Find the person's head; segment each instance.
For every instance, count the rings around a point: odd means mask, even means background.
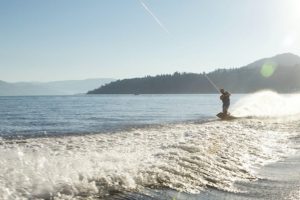
[[[224,89],[220,89],[220,91],[223,95],[225,92],[225,90]]]

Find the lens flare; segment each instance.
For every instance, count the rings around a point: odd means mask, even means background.
[[[267,78],[271,76],[272,76],[275,71],[277,67],[277,64],[272,62],[266,62],[266,64],[265,62],[261,68],[261,71],[260,72],[262,76]]]

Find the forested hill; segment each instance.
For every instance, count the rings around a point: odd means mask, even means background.
[[[300,91],[300,57],[289,53],[285,54],[282,54],[269,58],[262,59],[252,63],[244,67],[232,69],[219,69],[209,73],[206,75],[219,87],[237,93],[247,93],[265,89],[269,89],[281,92],[296,92]],[[179,73],[177,72],[171,75],[159,75],[154,77],[150,76],[142,78],[125,79],[112,82],[92,91],[88,92],[88,94],[182,94],[205,93],[217,93],[217,91],[208,80],[205,74],[185,73]]]

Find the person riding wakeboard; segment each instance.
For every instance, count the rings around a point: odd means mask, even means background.
[[[227,91],[223,90],[225,89],[220,89],[221,94],[220,99],[221,99],[223,104],[222,106],[223,114],[225,115],[229,115],[228,111],[230,104],[230,96],[231,94]]]

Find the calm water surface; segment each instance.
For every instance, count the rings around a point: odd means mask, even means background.
[[[217,94],[209,94],[205,95],[101,95],[79,96],[34,96],[12,97],[0,97],[0,135],[4,136],[27,135],[62,134],[95,133],[119,130],[128,127],[144,125],[166,123],[190,120],[212,118],[220,109],[220,102]],[[236,99],[241,95],[237,95],[232,99]]]

